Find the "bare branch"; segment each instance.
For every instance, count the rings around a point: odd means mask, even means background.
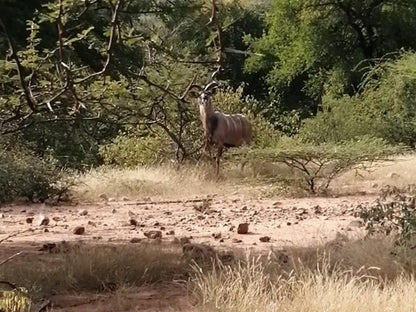
[[[21,251],[5,259],[0,262],[0,266],[8,262],[14,258],[22,254],[25,251]]]
[[[91,79],[92,78],[103,74],[106,72],[111,61],[112,55],[112,51],[115,40],[115,36],[117,28],[118,18],[118,16],[122,0],[118,0],[115,5],[112,9],[111,27],[109,41],[106,50],[107,57],[102,69],[99,71],[92,74],[81,79],[77,80],[74,81],[75,84],[79,84]]]
[[[2,28],[9,46],[10,53],[10,57],[16,62],[17,70],[21,86],[24,92],[25,98],[28,105],[31,110],[34,111],[36,110],[37,102],[35,98],[33,96],[32,91],[28,84],[26,83],[24,75],[24,69],[17,54],[16,50],[7,28],[1,17],[0,18],[0,27]]]

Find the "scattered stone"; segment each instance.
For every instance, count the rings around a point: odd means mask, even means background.
[[[60,221],[62,219],[59,217],[53,217],[52,220],[56,222]]]
[[[268,236],[262,236],[264,237],[260,237],[259,240],[262,242],[270,242],[271,238]]]
[[[232,241],[234,243],[240,243],[243,241],[241,239],[233,238]]]
[[[162,232],[157,230],[152,230],[150,231],[144,232],[144,234],[147,238],[152,239],[159,239],[157,238],[161,239],[162,237]]]
[[[31,224],[33,223],[33,219],[35,219],[33,217],[30,217],[26,218],[26,223]]]
[[[316,214],[321,214],[322,212],[322,207],[321,207],[318,205],[317,205],[313,207],[315,215]]]
[[[243,206],[241,209],[242,211],[246,211],[247,210],[247,206]]]
[[[47,226],[49,224],[50,220],[47,216],[40,216],[40,218],[39,225],[42,226]]]
[[[90,225],[96,227],[96,226],[95,222],[91,221],[88,221],[88,225]]]
[[[43,246],[38,250],[41,251],[47,251],[51,252],[57,247],[56,243],[45,243],[47,244],[43,244]]]
[[[130,225],[135,226],[139,225],[138,224],[137,220],[132,218],[129,220]]]
[[[287,221],[286,225],[287,224],[289,227],[292,223],[289,221]]]
[[[233,224],[231,227],[230,225],[229,231],[234,231],[235,227]]]
[[[49,232],[49,231],[46,227],[43,231],[46,233]]]
[[[85,216],[88,215],[88,211],[85,209],[79,212],[80,217],[81,216]]]
[[[172,215],[172,212],[168,211],[165,211],[164,214],[167,215]]]
[[[114,214],[118,211],[115,209],[116,208],[112,209],[112,213]]]
[[[184,244],[182,248],[184,257],[189,260],[191,259],[195,260],[199,260],[210,259],[214,257],[215,253],[214,249],[208,245],[202,244],[190,243],[186,243],[188,244]]]
[[[171,230],[167,232],[166,235],[175,235],[175,231],[173,230]]]
[[[212,233],[212,237],[215,239],[220,239],[222,235],[221,234],[220,232],[216,233]]]
[[[189,244],[190,242],[190,238],[188,237],[181,237],[179,240],[179,241],[181,245]]]
[[[248,223],[242,223],[238,225],[237,233],[240,234],[246,234],[248,233],[248,229],[249,225]]]
[[[161,226],[160,229],[162,231],[164,231],[166,228],[167,227]]]
[[[129,198],[127,197],[122,197],[122,201],[129,201]]]
[[[93,236],[93,238],[92,236],[93,240],[98,240],[102,239],[102,236]]]
[[[85,232],[85,227],[81,226],[76,226],[73,231],[73,234],[78,235],[83,235]]]
[[[133,238],[129,241],[132,243],[137,243],[141,242],[141,239],[136,237],[134,238]]]
[[[154,226],[159,226],[160,224],[158,221],[154,223]]]
[[[222,237],[219,241],[221,243],[223,243],[225,241]]]
[[[104,193],[103,193],[99,195],[99,198],[103,200],[108,201],[108,196]]]

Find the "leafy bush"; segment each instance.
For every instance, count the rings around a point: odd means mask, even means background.
[[[352,97],[348,96],[339,97],[327,95],[323,98],[322,111],[318,113],[316,117],[306,120],[300,131],[300,135],[304,140],[317,143],[326,142],[336,142],[353,139],[358,136],[368,135],[381,138],[393,144],[402,143],[415,147],[416,137],[416,53],[403,53],[397,60],[381,61],[370,70],[363,83],[361,92]]]
[[[60,184],[60,180],[63,176],[62,171],[56,169],[54,161],[43,159],[36,156],[29,150],[16,147],[5,149],[0,153],[0,203],[18,198],[26,198],[32,201],[37,200],[42,201],[53,196],[61,196],[66,192],[67,188],[65,184]]]
[[[382,194],[373,205],[361,205],[357,214],[364,222],[369,235],[377,233],[387,234],[394,233],[399,233],[399,241],[407,241],[412,238],[413,238],[416,233],[416,190],[414,184],[404,189],[389,186],[382,190]]]
[[[280,162],[297,171],[302,173],[305,182],[311,192],[322,191],[326,190],[334,178],[351,169],[359,165],[365,167],[376,161],[388,159],[388,157],[404,150],[400,147],[394,147],[387,144],[384,140],[368,137],[364,137],[355,141],[343,141],[336,144],[332,143],[320,144],[306,143],[296,138],[288,138],[286,137],[281,139],[277,145],[263,149],[252,149],[248,154],[251,159],[264,159],[275,162]]]
[[[100,147],[100,154],[103,158],[104,164],[111,165],[115,165],[125,167],[134,167],[140,165],[149,165],[157,163],[167,159],[169,156],[173,157],[173,146],[169,146],[168,139],[162,136],[156,135],[140,136],[135,134],[124,136],[118,136],[112,143]]]

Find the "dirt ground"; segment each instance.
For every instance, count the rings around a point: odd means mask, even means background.
[[[292,199],[278,198],[268,199],[245,197],[244,193],[235,192],[230,196],[212,196],[201,198],[194,197],[186,199],[166,201],[147,198],[132,201],[126,198],[120,201],[104,199],[97,204],[45,205],[11,205],[0,208],[0,241],[15,233],[21,233],[2,241],[0,259],[4,259],[11,254],[19,250],[35,251],[45,243],[68,241],[80,241],[86,243],[131,243],[132,239],[137,243],[151,240],[143,234],[151,229],[161,231],[163,243],[187,236],[192,242],[205,243],[220,249],[264,251],[272,249],[282,249],[292,246],[313,246],[335,239],[340,233],[349,237],[362,235],[363,231],[353,213],[358,204],[374,201],[376,197],[371,195],[330,198],[331,197],[316,197]],[[53,298],[57,303],[53,311],[192,311],[192,306],[187,298],[186,289],[180,285],[161,285],[124,290],[110,295],[82,295]],[[249,230],[247,234],[238,234],[237,230],[239,223],[249,223]],[[72,232],[77,225],[85,228],[85,233],[77,236]],[[45,217],[49,218],[49,225],[39,225]],[[261,242],[260,237],[270,236],[270,242]]]

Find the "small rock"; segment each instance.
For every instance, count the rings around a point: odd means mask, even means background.
[[[141,239],[139,238],[133,238],[129,241],[132,243],[137,243],[141,242]]]
[[[88,221],[88,225],[90,225],[95,227],[96,226],[95,222],[91,221]]]
[[[0,213],[0,218],[4,218],[6,216],[2,213]]]
[[[26,218],[26,223],[31,224],[33,223],[33,219],[35,219],[33,217],[30,217]]]
[[[286,224],[289,226],[292,224],[289,220]]]
[[[179,240],[179,241],[181,245],[186,245],[184,244],[190,243],[190,238],[186,237],[181,237]]]
[[[215,239],[220,239],[221,237],[221,233],[219,232],[217,233],[212,233],[212,237]]]
[[[155,226],[159,226],[161,224],[159,222],[155,222],[154,225]]]
[[[85,210],[80,211],[79,214],[80,216],[84,216],[88,215],[88,211],[84,209]]]
[[[240,243],[243,241],[241,239],[233,238],[232,241],[234,243]]]
[[[175,235],[175,231],[173,230],[171,230],[167,232],[166,235]]]
[[[235,227],[233,224],[231,227],[230,225],[229,231],[234,231]]]
[[[163,226],[161,226],[160,229],[162,231],[164,231],[166,228]]]
[[[150,239],[159,239],[157,238],[161,239],[162,237],[162,232],[157,230],[153,230],[145,232],[144,231],[144,235]]]
[[[46,227],[43,231],[46,233],[49,232],[49,231]]]
[[[222,237],[219,241],[221,243],[223,243],[225,241]]]
[[[48,217],[46,216],[40,216],[40,220],[39,225],[43,226],[47,226],[48,225],[50,221]]]
[[[248,229],[249,225],[248,223],[242,223],[238,225],[237,233],[240,234],[246,234],[248,233]]]
[[[114,214],[118,211],[115,209],[116,208],[112,209],[112,213]]]
[[[76,226],[73,231],[73,234],[77,235],[81,235],[85,233],[85,227],[81,226]]]
[[[52,220],[56,222],[60,221],[62,219],[59,217],[53,217]]]
[[[259,240],[262,242],[270,242],[270,239],[272,239],[268,236],[262,236],[264,237],[260,237]]]
[[[107,201],[108,201],[108,196],[104,193],[103,193],[99,195],[99,198],[104,200]]]
[[[241,209],[242,211],[246,211],[247,210],[247,206],[243,206]]]
[[[199,260],[212,258],[215,254],[214,249],[208,245],[202,244],[190,243],[186,243],[188,244],[184,244],[182,248],[183,252],[185,258],[190,259]]]
[[[132,218],[129,220],[130,225],[135,226],[139,225],[138,224],[137,220]]]

